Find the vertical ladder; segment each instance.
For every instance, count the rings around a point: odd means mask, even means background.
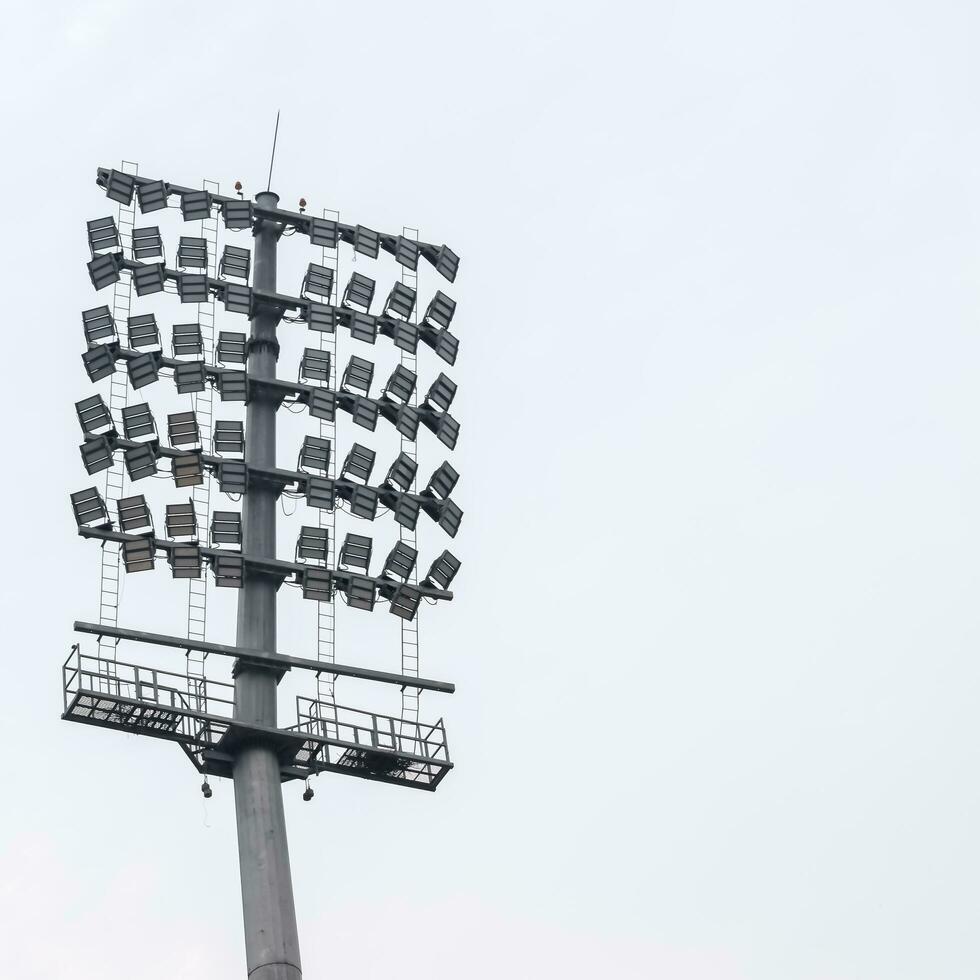
[[[208,577],[202,566],[201,578],[189,579],[187,623],[187,639],[203,641],[206,637]],[[203,454],[210,455],[212,451],[214,389],[209,384],[203,391],[192,394],[192,406],[197,418]],[[203,547],[208,545],[212,485],[213,479],[210,471],[206,471],[202,483],[192,488],[192,499],[198,524],[197,536]],[[215,360],[215,298],[210,294],[207,302],[198,304],[198,319],[202,340],[202,356],[207,363],[213,364]],[[186,671],[189,692],[196,701],[199,710],[203,710],[205,653],[189,649],[187,653]],[[205,240],[207,249],[207,276],[216,278],[218,265],[218,220],[213,211],[210,217],[201,221],[201,237]],[[213,194],[220,193],[219,183],[205,179],[203,189]]]
[[[327,664],[335,663],[336,621],[336,602],[332,598],[330,602],[317,602],[317,660]],[[317,698],[323,732],[328,737],[337,737],[337,723],[335,693],[336,674],[318,673],[317,678]],[[336,568],[336,511],[318,509],[318,526],[327,530],[328,546],[327,568]],[[319,349],[330,354],[330,379],[325,386],[337,391],[337,332],[332,333],[319,332]],[[319,436],[331,442],[328,478],[336,479],[338,449],[336,439],[337,430],[336,421],[320,419]],[[321,265],[331,268],[335,272],[330,304],[338,306],[339,284],[339,249],[324,246],[321,251]],[[339,211],[324,208],[322,218],[339,221]]]
[[[400,619],[401,629],[401,674],[409,676],[419,677],[419,621],[422,603],[412,620]],[[401,734],[404,739],[409,732],[416,733],[419,714],[419,689],[402,688],[401,697]],[[400,450],[417,463],[417,442],[402,435],[400,439]],[[416,291],[418,287],[418,273],[402,265],[401,270],[401,282]],[[417,550],[417,531],[400,525],[400,541]],[[402,350],[400,357],[401,365],[417,374],[417,354]],[[418,229],[403,226],[402,236],[418,242]],[[411,322],[418,323],[418,299],[412,314]],[[418,585],[417,567],[408,580],[411,584]],[[411,492],[416,492],[416,481],[413,477]],[[418,404],[418,393],[412,398],[412,404]],[[412,751],[411,747],[406,746],[406,751]]]
[[[117,627],[121,588],[122,551],[120,542],[104,541],[101,552],[99,623]],[[112,312],[121,341],[125,345],[124,323],[127,330],[131,309],[132,278],[126,273],[113,285]],[[123,496],[126,476],[122,453],[118,453],[106,473],[105,488],[105,500],[110,517],[116,517],[116,502]],[[116,371],[110,376],[109,409],[115,423],[120,424],[122,412],[128,401],[128,374],[124,371]],[[135,201],[131,205],[119,204],[117,220],[121,251],[132,258],[132,234],[135,223],[136,208]],[[110,638],[99,638],[98,655],[106,661],[107,682],[111,688],[115,683],[115,665],[117,641]],[[121,168],[123,172],[134,175],[138,173],[137,163],[122,161]]]

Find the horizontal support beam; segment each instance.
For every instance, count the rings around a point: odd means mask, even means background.
[[[160,646],[244,659],[250,662],[267,661],[272,665],[288,668],[294,667],[337,676],[346,676],[409,688],[451,694],[455,692],[455,685],[452,683],[332,663],[328,663],[276,653],[270,653],[246,648],[161,634],[91,623],[76,621],[73,626],[76,632]]]
[[[274,222],[286,228],[292,228],[307,236],[311,236],[313,216],[277,208],[266,208],[253,204],[253,213],[255,218]],[[425,242],[417,241],[419,253],[435,267],[439,247]],[[380,248],[392,255],[396,254],[398,236],[378,232]],[[182,197],[187,194],[200,193],[200,190],[165,182],[167,194]],[[356,231],[356,227],[338,221],[337,225],[341,238],[352,243]],[[98,167],[96,175],[96,184],[104,189],[112,168]],[[238,203],[241,198],[211,193],[212,202],[220,205],[226,203]],[[153,179],[130,175],[137,186],[157,182]]]

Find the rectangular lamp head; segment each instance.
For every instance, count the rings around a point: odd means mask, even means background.
[[[225,370],[219,375],[218,382],[219,395],[222,401],[228,401],[247,402],[247,377],[245,371],[231,371]]]
[[[374,295],[375,287],[375,281],[367,276],[354,272],[351,277],[345,290],[343,300],[343,306],[358,309],[366,313],[368,312]]]
[[[173,578],[177,579],[190,578],[199,579],[201,575],[202,563],[200,547],[194,545],[183,545],[171,549],[168,555],[168,562],[171,568]]]
[[[230,588],[242,588],[244,572],[244,564],[241,556],[228,553],[223,553],[215,556],[211,559],[211,565],[217,587]]]
[[[451,500],[447,500],[443,504],[438,522],[439,526],[453,539],[458,532],[461,522],[463,514],[462,510]]]
[[[117,340],[115,322],[108,306],[100,306],[82,312],[83,327],[85,338],[88,343],[96,343],[101,340],[107,339],[111,342]]]
[[[247,229],[251,227],[253,222],[254,204],[250,201],[238,200],[222,201],[222,215],[226,228],[233,229]]]
[[[208,269],[208,258],[207,243],[204,238],[181,236],[179,240],[177,256],[178,267],[189,268]]]
[[[96,291],[116,282],[120,279],[120,264],[118,256],[112,253],[103,253],[95,256],[87,265],[91,281]]]
[[[312,567],[304,570],[302,577],[302,593],[304,598],[320,602],[330,602],[333,597],[333,575],[331,571],[323,568]]]
[[[209,297],[208,282],[208,276],[201,274],[179,273],[177,278],[178,294],[182,303],[206,303]]]
[[[361,480],[364,484],[368,483],[374,466],[376,455],[374,451],[360,444],[354,443],[343,463],[340,473],[344,476]]]
[[[441,291],[437,291],[428,306],[423,318],[424,322],[439,328],[446,329],[451,325],[457,303]]]
[[[363,254],[375,259],[379,256],[380,238],[378,233],[362,225],[356,225],[354,232],[354,248],[356,252]]]
[[[244,333],[221,331],[218,336],[217,355],[218,361],[224,363],[246,363],[246,337]]]
[[[306,436],[303,441],[299,455],[297,467],[300,470],[311,469],[326,473],[328,471],[331,452],[331,440],[313,436]]]
[[[334,281],[334,270],[328,266],[324,266],[313,263],[309,263],[307,271],[301,286],[301,295],[305,296],[309,293],[320,297],[329,302],[333,293]]]
[[[399,409],[397,417],[396,426],[399,432],[402,436],[410,441],[416,441],[420,419],[418,411],[414,408],[405,404]]]
[[[111,468],[113,464],[113,451],[110,443],[106,435],[85,441],[80,447],[83,464],[88,474],[92,475],[103,470]]]
[[[395,283],[384,304],[384,315],[405,321],[409,320],[414,310],[416,301],[416,290],[400,282]]]
[[[416,355],[419,339],[419,329],[417,325],[413,323],[403,322],[396,322],[394,326],[392,338],[394,345],[399,349]]]
[[[225,460],[221,462],[218,467],[219,491],[228,494],[243,494],[247,492],[248,480],[247,465],[243,462]]]
[[[117,509],[120,530],[126,533],[134,533],[145,530],[152,533],[153,529],[152,518],[144,495],[140,494],[121,498],[117,502]]]
[[[250,272],[251,253],[249,249],[233,246],[225,245],[219,265],[219,275],[223,277],[231,276],[247,280]]]
[[[365,395],[369,395],[374,373],[374,363],[352,354],[342,376],[341,387],[347,391],[356,391]]]
[[[155,563],[155,542],[152,536],[137,539],[124,541],[122,547],[122,555],[126,573],[153,570]]]
[[[97,345],[84,352],[81,356],[87,374],[91,381],[96,382],[113,374],[116,369],[116,359],[113,350],[107,345]]]
[[[398,237],[395,247],[395,259],[400,265],[413,271],[417,270],[419,251],[418,242],[403,235]]]
[[[457,275],[460,258],[447,245],[442,245],[437,253],[434,264],[437,272],[450,282],[454,282]]]
[[[335,419],[336,409],[336,396],[334,392],[322,389],[316,389],[310,392],[308,400],[308,409],[311,417],[332,421]]]
[[[137,189],[137,194],[140,211],[144,214],[166,208],[168,204],[168,189],[166,183],[161,180],[138,184]]]
[[[384,387],[383,392],[386,396],[404,405],[410,403],[415,391],[417,378],[415,373],[403,365],[399,364],[389,378]]]
[[[123,457],[125,466],[130,479],[134,482],[156,474],[158,469],[156,450],[153,444],[147,442],[125,450]]]
[[[90,250],[93,257],[100,251],[107,250],[115,252],[120,251],[119,237],[114,218],[110,216],[103,218],[96,219],[87,222],[87,231]]]
[[[171,471],[176,487],[182,487],[199,485],[204,482],[204,473],[203,464],[200,452],[192,452],[171,458]]]
[[[122,416],[125,438],[129,440],[135,440],[145,436],[155,439],[157,434],[155,423],[150,407],[148,403],[139,403],[132,405],[127,405],[122,408]]]
[[[396,590],[390,601],[389,612],[407,621],[411,621],[415,618],[421,599],[421,592],[414,586],[407,584],[402,584]]]
[[[226,283],[224,287],[223,298],[225,309],[229,312],[237,313],[250,316],[252,312],[252,289],[246,285],[235,283]]]
[[[390,578],[396,578],[403,582],[407,582],[415,569],[418,553],[416,549],[402,541],[398,541],[385,560],[381,575]]]
[[[308,304],[306,312],[307,325],[310,330],[333,334],[336,330],[337,314],[333,307],[311,301]]]
[[[377,319],[366,312],[353,311],[348,318],[348,326],[352,339],[373,345],[376,343],[378,328]]]
[[[132,240],[133,258],[138,261],[148,258],[163,257],[163,243],[161,234],[158,226],[148,226],[143,228],[134,228],[132,232]]]
[[[215,424],[213,435],[213,443],[214,451],[220,455],[244,455],[245,449],[244,424],[240,421],[232,421],[218,420]]]
[[[240,512],[219,511],[213,511],[210,531],[212,544],[235,544],[240,545],[242,541],[242,520]]]
[[[193,361],[177,364],[174,368],[173,377],[178,394],[192,393],[206,390],[206,370],[204,361]]]
[[[155,348],[159,350],[162,346],[159,332],[154,313],[131,316],[127,322],[127,330],[129,346],[135,349]]]
[[[368,573],[371,559],[373,543],[370,537],[347,532],[342,546],[339,559],[340,564],[348,568],[358,568]]]
[[[433,473],[428,482],[425,489],[425,494],[440,500],[445,500],[450,496],[460,477],[458,473],[448,461],[444,461]]]
[[[208,220],[211,216],[212,198],[210,193],[206,191],[193,191],[181,195],[181,210],[184,221]]]
[[[379,496],[374,488],[359,485],[354,488],[349,501],[350,510],[353,515],[361,519],[376,520]]]
[[[103,497],[95,486],[84,490],[70,494],[70,498],[77,525],[83,527],[111,528],[111,523]]]
[[[115,434],[115,426],[109,409],[99,393],[75,403],[76,413],[83,433],[90,434],[100,434],[107,431]]]
[[[172,330],[172,349],[174,357],[188,357],[199,356],[203,354],[203,338],[200,323],[185,323],[183,324],[174,324]]]
[[[401,452],[389,469],[385,479],[386,483],[403,491],[409,491],[414,481],[418,466],[417,462],[405,453]]]
[[[306,505],[319,509],[333,511],[335,504],[335,480],[326,478],[311,476],[306,480]]]
[[[401,494],[397,497],[393,510],[393,516],[399,525],[410,530],[415,530],[419,519],[420,507],[418,500],[406,494]]]
[[[448,411],[454,399],[458,387],[445,373],[440,373],[427,392],[425,402],[433,405],[444,412]]]
[[[166,278],[164,263],[155,263],[146,265],[140,265],[133,272],[133,282],[136,293],[141,297],[154,294],[164,290]]]
[[[189,537],[197,538],[197,520],[193,500],[184,503],[170,504],[166,505],[166,511],[165,522],[167,535],[171,538]]]
[[[188,445],[198,445],[200,441],[200,434],[195,412],[193,410],[168,415],[168,437],[172,447],[176,447]]]
[[[376,430],[378,415],[378,405],[372,399],[358,396],[356,399],[351,413],[353,422],[357,425],[372,431]]]
[[[437,355],[451,366],[455,364],[458,355],[459,345],[459,340],[451,333],[447,329],[436,332],[434,348]]]
[[[424,580],[424,584],[434,586],[447,591],[450,585],[461,566],[461,562],[446,549],[432,564]]]
[[[452,416],[446,413],[439,417],[435,432],[438,439],[450,449],[454,449],[458,440],[460,428],[459,422]]]
[[[109,172],[106,182],[106,197],[127,206],[131,205],[135,186],[134,176],[114,169]]]
[[[348,605],[354,608],[359,608],[369,611],[373,610],[376,599],[376,585],[372,579],[355,575],[350,577],[346,589]]]
[[[330,383],[331,357],[330,352],[311,348],[305,348],[300,364],[299,375],[302,380],[312,380]]]
[[[297,560],[304,559],[310,559],[327,563],[329,556],[329,540],[328,529],[303,525],[297,541],[296,554]]]
[[[311,244],[327,248],[336,248],[339,240],[339,229],[337,220],[311,217],[309,235]]]
[[[149,352],[130,358],[127,362],[127,370],[132,387],[137,390],[158,380],[160,364],[159,354],[155,352]]]

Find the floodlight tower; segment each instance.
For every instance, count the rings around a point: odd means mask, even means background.
[[[459,259],[447,246],[431,246],[406,233],[396,236],[280,209],[278,194],[263,191],[251,202],[100,167],[96,182],[129,213],[135,194],[143,213],[164,208],[176,196],[184,220],[210,222],[217,207],[228,228],[252,230],[255,255],[227,246],[219,268],[253,283],[249,287],[209,276],[208,238],[180,238],[178,266],[205,269],[202,275],[139,260],[164,255],[158,228],[134,228],[122,239],[111,217],[89,223],[90,276],[96,289],[130,279],[137,296],[174,291],[183,303],[214,303],[250,318],[249,338],[221,331],[215,356],[246,365],[244,371],[209,362],[176,360],[177,354],[204,350],[200,324],[174,324],[174,358],[165,358],[154,314],[127,316],[125,347],[108,306],[83,312],[87,349],[82,359],[91,381],[113,378],[121,362],[134,390],[155,382],[163,370],[172,371],[178,393],[200,393],[210,384],[224,401],[246,402],[246,424],[216,421],[213,440],[202,437],[197,411],[170,414],[167,425],[170,447],[163,447],[149,405],[93,396],[75,404],[85,438],[80,453],[89,474],[112,469],[119,450],[132,482],[157,473],[159,460],[168,459],[176,487],[200,486],[214,474],[221,492],[243,494],[242,513],[214,511],[209,548],[194,502],[167,505],[166,538],[158,537],[145,496],[114,494],[119,530],[95,486],[71,495],[79,533],[119,549],[127,573],[152,569],[158,552],[166,555],[174,577],[199,580],[206,563],[219,587],[239,588],[236,643],[231,645],[207,641],[202,620],[185,638],[123,628],[113,622],[75,623],[76,631],[98,635],[101,655],[87,657],[76,643],[64,668],[65,719],[175,740],[203,775],[229,777],[234,781],[248,977],[252,980],[301,980],[301,969],[281,783],[328,771],[433,791],[451,767],[443,724],[418,723],[419,691],[453,692],[453,684],[419,677],[416,614],[421,600],[447,600],[460,562],[443,550],[420,583],[416,570],[415,527],[423,512],[454,538],[463,514],[450,496],[459,476],[447,460],[438,467],[420,494],[414,489],[418,463],[414,447],[421,426],[452,450],[460,427],[449,411],[457,385],[440,372],[423,400],[416,398],[416,354],[420,341],[453,365],[459,344],[449,330],[456,303],[438,290],[421,320],[415,315],[417,259],[424,256],[449,282],[455,279]],[[283,232],[301,233],[326,250],[345,242],[374,259],[383,248],[411,273],[395,283],[380,314],[371,314],[375,280],[356,272],[337,303],[334,268],[310,263],[299,298],[278,292],[276,251]],[[335,436],[338,410],[372,432],[381,418],[396,427],[403,449],[380,486],[370,483],[376,453],[355,441],[337,475],[335,438],[306,436],[296,472],[276,467],[277,410],[286,402],[303,404]],[[306,350],[299,374],[322,382],[314,385],[277,379],[278,329],[287,320],[335,337],[340,327],[365,344],[387,336],[401,352],[401,360],[377,399],[370,394],[375,364],[352,354],[340,383],[332,386],[336,345]],[[333,605],[339,595],[352,607],[369,610],[385,600],[403,625],[400,673],[338,664],[333,651]],[[277,651],[277,591],[286,580],[300,585],[304,596],[330,608],[330,660],[295,657]],[[188,671],[185,676],[116,661],[114,648],[123,640],[183,650],[200,664],[209,653],[233,659],[233,686]],[[389,509],[401,530],[379,576],[371,575],[372,538],[349,532],[337,552],[333,514],[343,507],[361,519],[376,520],[379,504]],[[332,681],[346,675],[402,688],[401,718],[336,706]],[[302,529],[294,562],[277,558],[276,514],[279,496],[292,490],[332,520]],[[320,679],[328,667],[330,699],[298,697],[296,725],[279,727],[276,687],[287,669],[309,670]],[[210,396],[203,417],[210,426]]]

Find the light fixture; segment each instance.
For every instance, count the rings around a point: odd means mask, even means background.
[[[94,343],[107,337],[114,342],[117,338],[114,320],[108,306],[100,306],[82,312],[83,328],[87,343]]]
[[[372,301],[376,284],[374,280],[354,271],[345,290],[343,300],[343,305],[350,308],[361,309],[364,313],[368,312]]]
[[[404,405],[410,402],[415,390],[417,378],[415,373],[403,365],[399,364],[389,378],[383,389],[383,394],[392,399]]]
[[[311,244],[329,248],[336,248],[338,243],[339,231],[337,220],[311,217],[309,235]]]
[[[308,409],[311,417],[332,421],[335,419],[336,405],[336,397],[335,392],[321,389],[313,389],[308,395]]]
[[[140,494],[121,498],[117,502],[117,508],[120,530],[126,533],[134,533],[144,530],[153,531],[153,524],[151,515],[144,495]]]
[[[170,549],[168,556],[168,562],[171,568],[173,578],[177,579],[188,578],[200,579],[201,575],[201,552],[199,547],[195,545],[181,545]]]
[[[447,413],[439,416],[432,429],[439,440],[450,449],[454,449],[458,440],[460,425],[456,419]]]
[[[106,180],[106,197],[128,206],[132,203],[135,181],[132,175],[116,170],[110,170]]]
[[[132,387],[137,390],[156,381],[159,375],[159,355],[154,352],[147,352],[127,360],[127,370]]]
[[[155,540],[151,537],[142,537],[135,540],[125,540],[122,545],[122,555],[126,573],[152,570],[155,565]]]
[[[407,584],[401,584],[390,599],[389,612],[409,622],[415,618],[421,598],[421,592],[414,586]]]
[[[136,189],[140,211],[144,214],[166,208],[168,204],[168,189],[166,184],[162,179],[139,184]]]
[[[450,584],[461,567],[461,562],[447,550],[444,550],[440,556],[433,562],[424,580],[424,584],[436,586],[444,590],[448,590]]]
[[[201,355],[203,351],[203,339],[200,324],[196,323],[186,323],[182,324],[174,324],[172,330],[172,349],[174,357]]]
[[[244,424],[240,421],[217,420],[215,424],[213,435],[213,443],[214,451],[221,455],[243,455],[245,451]]]
[[[160,333],[153,313],[130,317],[127,323],[127,330],[129,346],[135,349],[152,348],[161,348]]]
[[[377,258],[379,253],[380,238],[378,233],[362,225],[356,225],[354,232],[354,241],[353,243],[355,251],[373,258]]]
[[[352,412],[352,419],[355,424],[373,431],[376,429],[378,414],[378,404],[371,399],[358,396],[355,400]]]
[[[93,487],[84,490],[69,494],[76,522],[79,527],[91,527],[106,528],[111,526],[105,502],[97,488]]]
[[[417,325],[413,323],[396,321],[393,326],[392,339],[395,346],[399,349],[409,352],[413,354],[417,353],[419,338],[419,329]]]
[[[209,297],[208,286],[208,277],[203,274],[179,273],[177,277],[178,294],[182,303],[206,303]]]
[[[457,303],[441,291],[437,291],[428,306],[423,318],[424,322],[440,328],[446,329],[451,325]]]
[[[357,485],[352,491],[349,503],[351,513],[356,517],[373,521],[377,515],[379,496],[376,490],[370,487]]]
[[[223,290],[223,300],[225,308],[228,312],[239,313],[250,317],[252,310],[252,289],[246,285],[234,283],[226,283]]]
[[[296,560],[312,559],[326,563],[329,556],[329,544],[328,529],[303,525],[300,530],[296,548]]]
[[[107,345],[96,345],[81,355],[86,372],[91,381],[96,382],[115,373],[115,355],[112,349]]]
[[[94,439],[88,440],[80,446],[80,451],[86,472],[91,475],[113,466],[113,451],[106,435]]]
[[[221,331],[218,336],[217,357],[220,362],[231,363],[245,363],[247,358],[246,347],[246,337],[244,333]]]
[[[217,472],[220,491],[227,494],[242,494],[247,492],[248,476],[246,464],[242,462],[225,460],[218,465]]]
[[[335,309],[331,306],[310,301],[307,305],[306,318],[309,329],[332,334],[336,329],[337,315]]]
[[[416,549],[402,541],[398,541],[385,560],[381,575],[390,578],[396,578],[406,583],[411,576],[416,564],[418,553]]]
[[[447,500],[443,504],[438,522],[439,526],[453,539],[456,535],[460,526],[463,514],[462,510],[451,500]]]
[[[123,456],[126,469],[131,481],[135,482],[146,477],[155,475],[157,471],[157,458],[155,448],[152,443],[147,442],[125,450]]]
[[[402,494],[397,497],[392,510],[394,518],[398,524],[411,530],[416,528],[420,512],[420,504],[416,499],[406,494]]]
[[[352,355],[343,373],[341,384],[342,389],[348,391],[357,391],[369,396],[374,372],[374,364],[368,360]]]
[[[222,214],[226,228],[233,229],[245,229],[250,228],[253,222],[253,202],[241,200],[235,201],[222,201]]]
[[[300,364],[299,373],[300,378],[304,380],[314,380],[328,383],[330,379],[331,356],[329,351],[323,351],[311,348],[305,348]]]
[[[179,267],[207,269],[208,263],[207,243],[204,238],[181,236],[179,240],[177,255],[177,263]]]
[[[340,564],[348,568],[358,568],[369,574],[369,569],[373,546],[372,538],[366,536],[347,532],[341,549],[339,559]]]
[[[437,355],[451,366],[454,365],[458,355],[459,346],[459,342],[457,338],[447,330],[440,330],[436,336],[434,349]]]
[[[433,473],[426,486],[424,493],[440,500],[447,500],[460,478],[458,473],[448,461],[444,461]]]
[[[177,391],[180,394],[204,391],[206,387],[206,369],[204,361],[180,362],[173,368],[173,377]]]
[[[349,578],[346,590],[348,605],[352,607],[372,611],[376,600],[376,585],[371,578],[353,575]]]
[[[76,413],[83,433],[100,434],[104,431],[115,433],[115,426],[109,409],[100,394],[96,394],[75,403]]]
[[[138,265],[133,271],[133,282],[137,295],[141,297],[163,291],[166,279],[166,271],[163,263]]]
[[[241,588],[243,583],[244,567],[243,559],[238,555],[230,553],[220,553],[211,557],[211,565],[217,587],[232,588]]]
[[[313,436],[305,436],[299,454],[297,468],[301,471],[308,469],[320,471],[325,473],[328,471],[331,451],[331,440]]]
[[[218,389],[221,400],[245,402],[247,398],[247,377],[245,371],[235,371],[223,370],[218,377]]]
[[[384,482],[403,491],[408,491],[414,481],[418,466],[417,462],[405,453],[401,452],[389,469]]]
[[[332,511],[335,505],[335,480],[321,477],[311,476],[306,479],[306,505],[316,508]]]
[[[251,253],[249,249],[225,245],[219,265],[219,275],[223,277],[230,276],[247,280],[250,272]]]
[[[374,345],[376,343],[378,328],[377,319],[366,312],[354,311],[348,317],[348,325],[352,339]]]
[[[459,258],[447,245],[442,245],[438,251],[434,264],[436,271],[450,282],[454,282],[458,271]]]
[[[202,458],[200,452],[191,452],[171,458],[171,471],[176,487],[182,487],[199,485],[204,482],[204,474]]]
[[[400,282],[395,282],[384,304],[384,315],[406,321],[410,318],[415,307],[416,297],[416,290]]]
[[[302,576],[302,593],[304,598],[320,602],[330,602],[333,597],[333,575],[330,570],[316,567],[311,567],[304,570]],[[304,792],[304,800],[308,798]],[[312,795],[313,791],[307,790]]]
[[[89,246],[93,256],[102,250],[120,251],[119,237],[114,218],[110,216],[104,218],[96,219],[87,222],[87,230]]]
[[[200,441],[200,434],[195,411],[190,411],[168,414],[168,436],[171,446],[175,447],[187,445],[198,445]]]
[[[185,221],[208,220],[211,216],[212,198],[210,193],[206,191],[192,191],[181,195],[181,212]]]
[[[449,409],[455,396],[458,386],[443,373],[440,373],[427,392],[425,401],[435,406],[445,412]]]
[[[158,226],[148,226],[143,228],[133,228],[132,233],[132,249],[134,259],[139,260],[146,258],[163,257],[163,242]]]
[[[417,242],[402,235],[398,237],[396,241],[394,257],[399,264],[413,271],[417,270],[419,251]]]
[[[213,511],[210,532],[212,544],[222,543],[240,545],[242,541],[242,521],[240,512],[219,511]]]
[[[106,253],[95,256],[87,265],[91,281],[97,292],[106,286],[116,282],[120,279],[120,264],[118,255],[113,253]]]
[[[325,299],[329,302],[332,294],[334,282],[334,269],[310,262],[301,286],[301,296],[305,297],[308,292]]]
[[[139,403],[134,405],[127,405],[122,407],[122,418],[125,437],[129,440],[136,440],[143,436],[150,436],[152,440],[157,438],[156,426],[148,403]]]
[[[167,535],[171,538],[189,537],[196,538],[197,534],[197,520],[193,501],[189,499],[188,503],[167,504],[165,521]]]
[[[374,451],[355,442],[346,457],[341,469],[341,474],[346,477],[361,480],[364,484],[368,483],[374,466],[376,455]]]
[[[116,371],[116,357],[111,348],[104,344],[100,344],[96,347],[92,347],[82,355],[82,362],[85,366],[85,372],[89,377],[89,381],[100,381]]]
[[[401,435],[410,441],[416,441],[420,418],[418,411],[414,408],[405,404],[398,411],[396,422],[396,427]]]

